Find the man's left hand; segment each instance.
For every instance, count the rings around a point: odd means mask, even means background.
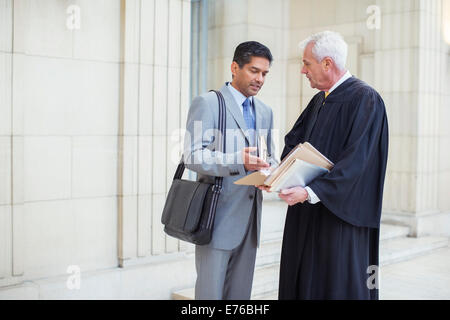
[[[283,200],[290,206],[292,206],[298,203],[302,203],[306,201],[308,197],[308,192],[303,188],[299,186],[298,187],[294,187],[289,189],[285,189],[283,190],[279,193],[279,197]]]

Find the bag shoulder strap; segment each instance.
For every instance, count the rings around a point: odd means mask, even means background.
[[[218,147],[217,149],[226,154],[226,106],[224,98],[221,92],[214,90],[209,91],[211,92],[215,92],[217,96],[218,100],[218,106],[219,110],[218,115],[218,128],[221,134],[221,138],[218,142]],[[173,179],[181,179],[185,169],[184,161],[183,156],[178,166]],[[222,188],[223,177],[215,177],[215,181],[214,192],[220,192]]]

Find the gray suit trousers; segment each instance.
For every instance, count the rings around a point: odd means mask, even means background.
[[[256,206],[256,201],[255,199],[245,235],[240,244],[232,250],[225,250],[212,248],[208,246],[196,246],[195,255],[197,278],[195,289],[195,300],[249,300],[251,295],[257,247],[257,229]]]

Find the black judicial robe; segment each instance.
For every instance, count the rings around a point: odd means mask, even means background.
[[[353,77],[343,82],[325,99],[323,91],[316,94],[285,138],[285,146],[281,158],[282,160],[297,143],[308,141],[335,164],[331,172],[313,181],[309,186],[322,201],[313,205],[307,202],[288,207],[285,223],[280,268],[279,299],[378,299],[378,288],[373,289],[375,282],[375,270],[368,267],[379,265],[379,232],[383,190],[386,169],[388,149],[388,126],[384,102],[378,93],[363,81]]]

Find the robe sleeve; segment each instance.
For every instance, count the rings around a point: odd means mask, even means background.
[[[351,224],[358,226],[378,227],[381,214],[382,195],[387,158],[388,138],[387,121],[384,103],[376,91],[370,88],[366,88],[354,96],[347,107],[351,108],[349,112],[349,124],[351,128],[344,139],[343,149],[336,159],[334,168],[327,174],[315,180],[308,185],[317,195],[320,199],[322,204],[338,217]]]

